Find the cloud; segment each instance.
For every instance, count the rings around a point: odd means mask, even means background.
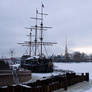
[[[92,46],[84,46],[86,47],[81,46],[83,47],[72,48],[72,51],[78,51],[82,53],[91,54],[92,54]]]
[[[58,42],[57,48],[55,48],[57,54],[58,52],[63,54],[64,50],[65,42],[66,36],[66,34],[69,42],[69,46],[68,46],[70,49],[75,47],[78,48],[82,46],[84,47],[87,46],[89,51],[89,49],[92,49],[88,47],[92,45],[91,33],[92,35],[92,25],[91,27],[92,21],[92,0],[57,0],[59,1],[53,0],[0,0],[0,49],[1,53],[5,52],[5,50],[7,54],[8,49],[13,48],[17,50],[19,48],[21,49],[22,47],[17,46],[17,44],[16,43],[21,41],[22,43],[25,39],[26,41],[26,36],[28,33],[29,32],[25,30],[24,27],[29,26],[34,24],[35,22],[28,17],[34,17],[36,8],[40,11],[41,1],[43,1],[45,8],[44,7],[45,12],[49,14],[46,18],[45,16],[45,24],[48,26],[52,26],[53,28],[46,31],[44,35],[46,34],[46,40],[51,41],[49,40],[53,41]],[[60,46],[61,48],[59,48]],[[61,49],[61,51],[59,50]],[[21,51],[20,53],[22,53]]]

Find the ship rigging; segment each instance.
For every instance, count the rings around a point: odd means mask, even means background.
[[[38,47],[40,47],[40,53],[39,54],[41,58],[43,54],[43,46],[50,46],[54,44],[55,44],[57,43],[48,42],[44,42],[43,39],[43,32],[48,29],[52,28],[53,27],[48,27],[44,26],[43,22],[44,18],[43,20],[44,16],[49,15],[43,12],[44,8],[44,7],[43,3],[41,7],[41,12],[38,12],[37,8],[36,11],[36,16],[34,17],[32,17],[30,18],[35,20],[35,22],[36,22],[34,26],[29,27],[25,27],[25,28],[30,30],[29,37],[30,40],[28,41],[23,42],[25,43],[18,43],[21,44],[23,46],[28,46],[29,48],[29,55],[32,56],[32,49],[34,46],[34,56],[37,56],[38,55],[37,50]],[[34,34],[35,37],[35,39],[36,40],[32,41],[32,31],[35,31],[35,36]],[[38,38],[38,31],[40,31],[40,39],[36,39]],[[38,25],[38,21],[40,21],[40,25]],[[39,14],[40,16],[39,18],[38,16]]]
[[[48,29],[53,28],[51,27],[44,26],[44,21],[43,23],[44,19],[44,15],[45,16],[49,14],[44,13],[44,6],[42,3],[41,8],[41,12],[39,12],[36,8],[36,15],[37,16],[33,17],[30,18],[35,20],[35,25],[30,27],[27,27],[25,28],[30,30],[29,39],[29,41],[25,41],[24,43],[18,43],[21,44],[23,46],[28,46],[29,48],[29,55],[23,55],[21,59],[21,66],[27,69],[31,69],[33,73],[34,72],[43,72],[41,73],[52,72],[53,70],[53,63],[51,58],[46,58],[46,57],[43,52],[43,47],[46,46],[52,46],[52,45],[57,43],[50,42],[46,42],[44,41],[43,32]],[[35,33],[34,36],[34,41],[32,38],[33,32]],[[41,48],[39,50],[41,51],[39,52],[38,53],[38,48]],[[32,53],[32,52],[32,47],[34,51],[34,53]],[[39,31],[40,35],[38,35],[38,33]],[[40,39],[37,38],[40,37]],[[40,24],[37,23],[39,22]]]

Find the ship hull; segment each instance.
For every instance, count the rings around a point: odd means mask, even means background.
[[[21,67],[32,71],[32,73],[46,73],[53,72],[53,63],[51,59],[41,58],[43,59],[36,59],[26,60],[22,60],[21,63]]]
[[[28,65],[21,65],[23,66],[20,66],[24,68],[32,71],[32,73],[46,73],[53,72],[53,64],[52,66],[48,66],[48,64],[45,64],[41,65],[34,65],[36,66]]]

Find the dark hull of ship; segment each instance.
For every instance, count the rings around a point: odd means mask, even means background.
[[[53,66],[48,67],[48,64],[38,65],[32,65],[34,66],[30,65],[26,65],[26,64],[21,66],[24,68],[32,71],[32,73],[46,73],[53,72]]]
[[[32,73],[46,73],[53,72],[53,63],[51,59],[36,59],[32,60],[26,60],[25,62],[25,60],[21,62],[21,67],[32,71]]]

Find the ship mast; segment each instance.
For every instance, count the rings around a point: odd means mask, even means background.
[[[32,28],[26,28],[31,30],[30,31],[30,32],[28,36],[29,36],[29,55],[32,56]]]
[[[35,57],[37,53],[37,18],[38,10],[36,8],[36,19],[35,32]]]
[[[43,43],[43,30],[47,30],[45,29],[50,28],[52,27],[44,27],[43,24],[43,16],[45,15],[49,15],[44,13],[43,12],[44,4],[42,2],[41,9],[41,13],[37,13],[41,15],[41,20],[40,29],[41,27],[40,32],[41,30],[40,41],[41,42],[40,46],[41,44],[40,53],[41,58],[43,54],[43,45],[46,45],[48,44],[49,45],[52,43],[48,43],[46,44],[46,42]]]
[[[32,29],[35,29],[35,38],[34,43],[35,41],[34,45],[35,43],[35,53],[34,54],[36,57],[37,53],[37,42],[38,44],[37,37],[37,31],[39,30],[38,21],[39,20],[43,20],[40,18],[38,18],[38,10],[36,8],[36,17],[31,17],[31,19],[35,19],[36,21],[36,22],[35,26],[32,26]]]
[[[32,52],[31,54],[32,50],[32,46],[36,47],[35,48],[34,54],[36,57],[37,53],[37,32],[38,28],[37,23],[39,19],[40,21],[40,18],[38,18],[38,10],[36,8],[36,17],[31,17],[31,19],[35,19],[36,21],[36,22],[35,26],[29,28],[25,27],[26,29],[30,29],[30,35],[29,33],[30,39],[31,40],[27,42],[27,41],[24,43],[18,43],[23,45],[21,46],[29,46],[30,51],[29,49],[29,55],[32,56]],[[32,42],[32,29],[35,30],[35,38],[34,42]]]
[[[23,46],[28,46],[29,48],[29,55],[32,56],[32,28],[25,27],[25,28],[30,30],[30,31],[29,35],[26,36],[29,36],[29,41],[25,41],[24,43],[17,43],[20,44]]]
[[[31,17],[32,20],[33,18],[36,22],[35,26],[32,26],[29,28],[26,27],[26,29],[30,29],[30,36],[29,34],[30,38],[30,41],[26,41],[23,43],[18,43],[23,45],[21,46],[29,46],[30,50],[29,51],[30,56],[32,56],[32,52],[31,54],[32,50],[32,45],[34,48],[34,54],[36,57],[38,53],[37,52],[37,47],[40,46],[40,55],[42,58],[43,52],[43,44],[45,47],[45,45],[49,46],[50,45],[55,44],[57,43],[47,42],[43,42],[43,31],[48,29],[49,28],[53,28],[51,27],[44,27],[43,24],[43,17],[44,15],[48,15],[49,14],[45,14],[43,11],[44,6],[42,3],[41,8],[41,12],[38,12],[37,8],[36,11],[36,17]],[[32,33],[33,29],[35,32],[35,37],[33,42],[32,40]],[[40,30],[40,41],[37,40],[38,35],[36,34],[38,34],[38,30]],[[38,25],[38,20],[40,20],[40,25]],[[38,15],[39,13],[40,17],[39,19]]]
[[[36,20],[36,24],[34,30],[35,28],[35,41],[34,39],[35,45],[35,53],[34,54],[36,57],[37,53],[37,23],[39,18],[38,17],[38,10],[36,8],[36,17],[35,18],[33,17],[30,19],[35,19]]]
[[[30,48],[29,53],[31,57],[32,56],[31,51],[32,53],[32,49],[31,48],[32,48],[31,44],[32,40],[32,32],[31,34],[32,29],[31,27],[30,32]]]
[[[42,56],[42,48],[43,44],[42,46],[43,38],[43,11],[44,5],[42,3],[41,10],[41,25],[40,23],[41,27],[41,35],[40,39],[41,43],[41,58]]]

